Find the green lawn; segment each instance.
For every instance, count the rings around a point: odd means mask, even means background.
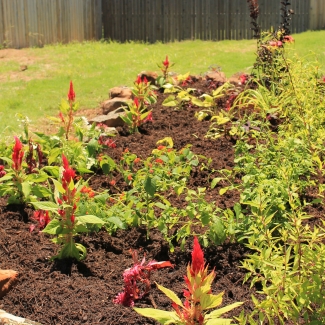
[[[256,40],[242,40],[240,41],[223,41],[219,42],[203,41],[188,41],[164,44],[160,43],[152,44],[129,43],[125,44],[97,42],[74,43],[66,45],[61,44],[20,50],[9,50],[15,52],[9,58],[6,54],[8,50],[0,50],[0,121],[0,134],[7,135],[19,131],[15,115],[21,114],[30,118],[33,123],[37,123],[38,119],[47,115],[56,115],[61,98],[66,98],[70,79],[74,82],[76,96],[81,108],[93,108],[98,106],[100,102],[108,98],[108,91],[111,87],[123,85],[132,86],[133,82],[140,71],[147,70],[159,71],[157,65],[168,55],[171,62],[175,62],[174,71],[179,73],[204,74],[211,65],[221,67],[228,77],[235,73],[243,71],[249,72],[254,62],[256,46]],[[318,31],[293,35],[296,40],[295,44],[289,46],[301,56],[308,55],[308,59],[319,59],[320,65],[325,66],[325,31]],[[28,70],[20,71],[20,64],[28,64]]]

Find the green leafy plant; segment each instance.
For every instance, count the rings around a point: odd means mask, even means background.
[[[6,169],[3,164],[1,168],[0,189],[0,195],[9,195],[8,203],[26,203],[37,200],[39,198],[51,197],[51,191],[47,189],[45,185],[48,179],[48,175],[40,167],[42,160],[43,153],[39,144],[34,144],[30,139],[28,143],[28,150],[25,149],[23,144],[18,137],[15,137],[15,143],[12,149],[11,159],[7,157],[1,157],[1,160],[7,163],[8,167]]]
[[[152,111],[148,109],[148,105],[153,103],[156,101],[156,97],[150,84],[144,76],[143,81],[139,75],[134,84],[135,86],[132,92],[134,96],[134,100],[128,103],[128,108],[125,109],[125,114],[120,116],[123,120],[128,126],[131,133],[138,132],[141,125],[146,122],[152,122]]]
[[[170,69],[170,68],[175,65],[169,61],[168,55],[166,55],[166,57],[164,61],[162,61],[162,64],[157,64],[157,65],[160,69],[162,73],[162,76],[158,76],[157,81],[156,79],[156,84],[161,88],[165,85],[169,83],[172,83],[169,75]]]
[[[53,179],[53,181],[55,188],[55,198],[57,203],[51,202],[40,202],[34,203],[35,208],[52,212],[51,220],[42,231],[42,232],[57,236],[52,240],[61,246],[57,255],[52,258],[59,258],[57,259],[68,258],[74,258],[78,260],[83,260],[86,256],[86,248],[79,243],[75,243],[74,238],[76,234],[89,231],[88,225],[103,225],[104,221],[96,216],[92,215],[79,215],[77,216],[80,193],[86,193],[90,196],[91,191],[85,191],[84,187],[74,183],[75,171],[70,167],[67,159],[63,153],[62,156],[63,165],[60,171],[60,181]]]
[[[184,290],[185,302],[183,303],[174,292],[169,289],[157,284],[158,289],[162,291],[168,298],[172,300],[172,306],[175,311],[166,311],[148,308],[134,308],[135,311],[141,315],[157,320],[160,324],[206,325],[221,324],[231,324],[232,320],[228,319],[220,318],[221,315],[243,304],[238,302],[211,312],[207,313],[208,310],[218,307],[222,302],[223,292],[217,295],[211,294],[211,285],[214,279],[215,275],[214,271],[208,274],[208,266],[205,265],[203,252],[196,237],[195,236],[192,254],[192,263],[187,266],[187,276],[185,276],[186,290]]]

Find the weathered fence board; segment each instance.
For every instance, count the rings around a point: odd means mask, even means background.
[[[15,48],[19,48],[33,46],[42,46],[46,44],[61,42],[64,43],[72,41],[95,40],[101,39],[102,35],[102,0],[0,0],[0,46],[6,46]]]
[[[160,41],[166,42],[177,40],[194,39],[213,40],[252,38],[252,34],[249,13],[249,8],[246,0],[103,0],[103,15],[104,37],[110,39],[124,42],[130,40],[151,42]],[[295,0],[290,7],[295,11],[290,28],[292,33],[302,32],[311,29],[325,29],[325,0]],[[280,1],[259,0],[260,12],[259,21],[262,30],[278,27],[281,21]],[[132,32],[127,29],[127,21],[132,19]]]
[[[236,39],[252,39],[253,33],[251,29],[248,4],[246,0],[0,0],[0,46],[19,48],[60,42],[61,43],[105,38],[123,42],[127,41],[164,42],[192,39],[213,40]],[[290,7],[295,11],[290,27],[292,34],[309,30],[325,29],[325,0],[293,0]],[[280,0],[259,0],[260,12],[259,21],[262,30],[278,27],[281,21]]]

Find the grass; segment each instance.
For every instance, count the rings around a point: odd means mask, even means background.
[[[175,62],[174,71],[180,73],[202,74],[206,72],[211,65],[219,65],[228,77],[237,72],[249,72],[254,62],[256,45],[255,40],[228,41],[214,42],[197,40],[163,44],[159,43],[154,44],[128,43],[124,44],[100,42],[73,43],[66,45],[59,44],[37,48],[18,50],[9,58],[5,56],[7,50],[0,50],[0,121],[0,135],[4,136],[9,134],[18,133],[16,115],[21,114],[30,118],[33,123],[39,123],[47,115],[56,115],[59,103],[66,97],[70,80],[73,80],[78,101],[81,108],[93,108],[98,107],[99,103],[108,98],[108,90],[113,87],[122,85],[131,86],[139,72],[145,70],[159,70],[157,66],[168,54],[170,61]],[[318,58],[320,65],[325,65],[325,45],[323,41],[325,37],[325,31],[299,33],[293,36],[297,40],[292,46],[300,56],[304,56],[311,53],[312,59]],[[28,69],[22,72],[19,67],[22,64],[28,64]]]

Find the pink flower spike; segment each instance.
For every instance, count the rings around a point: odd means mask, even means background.
[[[194,243],[192,253],[192,261],[191,270],[192,270],[194,274],[198,274],[200,271],[204,269],[204,255],[199,243],[197,237],[194,237]]]
[[[70,82],[70,86],[68,94],[68,100],[72,102],[75,100],[75,93],[73,88],[73,84],[71,80]]]

